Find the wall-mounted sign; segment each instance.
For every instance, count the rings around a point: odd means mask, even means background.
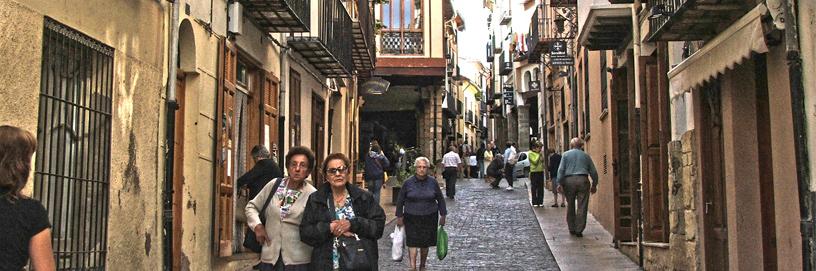
[[[529,84],[529,91],[532,92],[540,92],[541,90],[541,86],[540,81],[536,80],[534,81],[530,81]]]
[[[505,105],[509,105],[510,106],[514,105],[514,98],[513,87],[511,86],[504,86],[503,89],[503,97]]]
[[[384,79],[378,77],[374,77],[364,82],[361,86],[364,91],[363,93],[373,95],[377,95],[384,94],[388,89],[390,85],[390,82]]]
[[[551,42],[550,43],[550,53],[549,51],[550,59],[550,64],[553,66],[574,66],[574,61],[573,56],[569,55],[567,43],[565,40],[556,40]]]

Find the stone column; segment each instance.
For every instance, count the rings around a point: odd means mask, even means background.
[[[530,106],[526,104],[524,105],[519,105],[517,108],[517,128],[518,126],[517,133],[517,148],[519,151],[524,150],[529,150],[530,144],[530,139],[529,132],[530,128],[529,123],[529,110]]]
[[[507,137],[506,139],[507,141],[518,142],[518,133],[517,114],[516,112],[512,112],[507,114],[507,125],[506,129],[507,133]]]

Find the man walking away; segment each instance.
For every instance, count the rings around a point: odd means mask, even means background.
[[[514,174],[513,170],[516,163],[518,159],[517,152],[515,148],[515,143],[508,141],[506,144],[506,148],[503,155],[506,159],[505,168],[505,178],[508,182],[508,186],[505,190],[511,191],[513,190]],[[495,185],[498,186],[498,183]]]
[[[462,166],[462,161],[460,157],[457,153],[456,147],[450,147],[449,152],[444,155],[442,160],[444,168],[443,175],[446,185],[446,196],[451,199],[454,199],[455,195],[455,188],[457,175],[460,170]]]
[[[583,151],[584,142],[579,138],[573,138],[570,142],[571,150],[564,153],[559,167],[557,180],[559,192],[564,193],[568,202],[567,207],[567,221],[570,233],[578,237],[583,237],[582,233],[585,227],[589,197],[589,193],[593,194],[597,191],[598,177],[596,168],[590,156]],[[592,178],[591,188],[588,177]]]
[[[367,189],[373,194],[375,202],[379,205],[380,199],[380,192],[384,182],[384,170],[390,165],[389,161],[381,151],[379,144],[372,144],[369,153],[365,157],[365,172],[364,177]]]
[[[488,164],[484,164],[484,159],[486,150],[485,145],[483,142],[480,145],[479,149],[477,150],[475,155],[477,160],[477,164],[476,177],[474,178],[484,178],[483,174],[484,170],[487,165]]]
[[[245,186],[249,187],[248,200],[254,199],[255,197],[269,181],[275,178],[283,177],[282,171],[274,160],[270,158],[270,153],[264,145],[256,145],[251,149],[251,154],[255,164],[252,169],[237,179],[237,184],[240,189]]]

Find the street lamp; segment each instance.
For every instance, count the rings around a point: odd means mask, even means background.
[[[564,25],[566,20],[567,19],[561,16],[557,16],[554,20],[555,25],[558,33],[563,33],[564,31]]]

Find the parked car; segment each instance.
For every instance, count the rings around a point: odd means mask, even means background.
[[[530,162],[528,158],[528,152],[521,152],[519,153],[518,154],[518,160],[514,167],[513,171],[514,175],[517,178],[525,178],[529,177],[529,174]]]

